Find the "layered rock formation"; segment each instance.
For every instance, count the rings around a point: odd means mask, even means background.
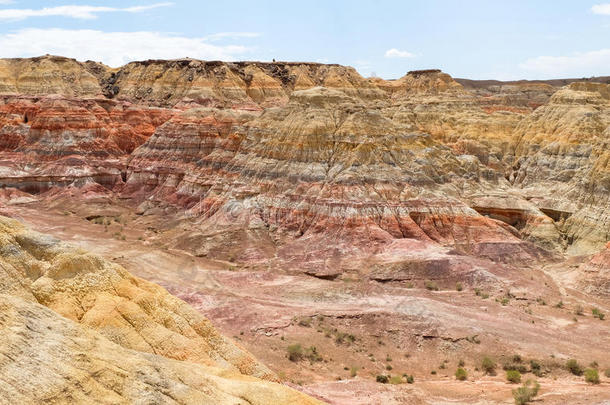
[[[56,239],[29,231],[16,221],[0,216],[0,263],[3,274],[0,284],[0,326],[4,337],[0,346],[3,371],[0,376],[0,398],[26,403],[38,402],[125,403],[147,399],[157,402],[199,403],[209,401],[216,403],[315,403],[317,402],[278,384],[257,379],[274,380],[273,374],[243,349],[221,335],[196,311],[158,286],[132,276],[119,266],[89,253],[62,243]]]
[[[172,115],[172,111],[161,109],[136,106],[126,102],[118,102],[102,98],[84,99],[74,99],[61,96],[1,96],[0,101],[0,149],[3,163],[0,177],[3,184],[31,192],[44,191],[54,186],[63,186],[78,182],[82,184],[93,181],[109,188],[123,182],[121,175],[125,169],[124,159],[149,137],[157,127]]]

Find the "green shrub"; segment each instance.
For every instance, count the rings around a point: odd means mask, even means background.
[[[305,350],[304,353],[304,357],[308,359],[311,363],[312,362],[322,361],[323,359],[319,354],[316,347],[315,346],[311,346]]]
[[[352,378],[357,376],[358,370],[359,370],[358,367],[351,367],[350,371],[350,375]]]
[[[566,362],[566,368],[573,374],[579,376],[583,374],[583,370],[579,363],[575,359],[571,359]]]
[[[506,377],[509,382],[514,383],[520,383],[521,381],[521,374],[519,371],[515,370],[507,370],[506,373]]]
[[[584,372],[585,381],[588,383],[595,384],[599,384],[600,380],[599,375],[597,370],[592,368],[587,368]]]
[[[481,369],[487,374],[491,375],[495,375],[495,371],[496,365],[494,361],[490,358],[487,356],[485,356],[482,361],[481,365]]]
[[[389,364],[387,365],[386,366],[386,370],[390,371],[391,370],[394,368]]]
[[[376,382],[385,384],[389,382],[389,380],[388,376],[384,375],[377,375],[376,378]]]
[[[401,384],[404,382],[401,376],[397,375],[396,376],[392,376],[389,380],[389,383],[392,384],[396,385],[397,384]]]
[[[600,310],[596,308],[592,308],[592,312],[593,316],[599,318],[600,320],[604,320],[605,316],[605,314],[600,311]]]
[[[426,281],[425,282],[425,288],[431,291],[438,291],[439,289],[438,285],[433,281],[428,280]]]
[[[465,363],[463,359],[460,359],[458,362],[458,367],[464,367]]]
[[[527,380],[522,386],[516,389],[512,390],[513,397],[516,405],[524,405],[532,401],[533,399],[538,393],[540,386],[537,382],[531,380]]]
[[[502,306],[504,306],[508,305],[509,301],[510,300],[506,297],[503,297],[500,302]]]
[[[460,368],[457,369],[455,373],[455,376],[457,380],[462,381],[466,380],[468,376],[466,370],[460,367]]]
[[[298,344],[288,345],[287,350],[289,360],[295,362],[300,361],[303,357],[303,350],[300,344]]]
[[[536,360],[530,360],[530,368],[532,373],[537,376],[540,377],[544,375],[544,372],[540,363]]]
[[[414,379],[413,375],[408,375],[406,378],[406,380],[408,384],[412,384],[414,383]]]
[[[457,284],[456,282],[456,291],[461,291],[463,290],[463,286],[462,283],[458,282]]]

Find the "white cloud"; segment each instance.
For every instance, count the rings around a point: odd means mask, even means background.
[[[603,4],[599,4],[592,6],[591,11],[595,14],[606,15],[610,15],[610,3],[607,3]]]
[[[2,52],[2,57],[26,57],[37,56],[49,53],[78,59],[82,61],[87,60],[100,61],[111,66],[116,67],[135,60],[154,59],[170,59],[187,57],[210,60],[236,60],[237,56],[252,51],[252,48],[239,45],[219,46],[207,43],[204,38],[192,38],[161,33],[144,31],[136,32],[105,32],[92,30],[34,29],[24,29],[12,33],[0,35],[0,48]]]
[[[204,39],[208,41],[213,41],[225,39],[249,38],[259,37],[261,33],[251,32],[222,32],[206,36]]]
[[[415,55],[411,53],[406,51],[402,51],[395,48],[394,48],[387,50],[385,53],[385,57],[388,58],[410,58],[415,57]]]
[[[12,0],[0,0],[0,5],[6,5],[14,3],[14,1]]]
[[[174,3],[164,2],[166,3],[157,3],[144,6],[138,6],[123,8],[106,7],[102,6],[75,5],[71,5],[52,7],[47,7],[40,9],[0,9],[0,20],[21,20],[33,17],[40,17],[59,16],[80,19],[95,19],[99,13],[118,12],[136,13],[156,8],[170,6]]]
[[[526,71],[543,75],[547,78],[576,77],[581,77],[607,74],[610,63],[610,49],[602,49],[600,50],[578,53],[568,56],[541,56],[529,59],[519,65],[520,68]]]

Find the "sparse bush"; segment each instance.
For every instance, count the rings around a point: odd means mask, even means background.
[[[439,289],[438,285],[433,281],[428,280],[426,281],[425,282],[425,288],[431,291],[438,291]]]
[[[579,363],[575,359],[571,359],[566,362],[566,368],[573,374],[579,376],[583,374],[583,370]]]
[[[385,384],[389,382],[389,380],[388,376],[384,375],[377,375],[376,378],[376,382]]]
[[[406,382],[409,384],[413,384],[414,382],[414,377],[412,375],[408,375],[406,378]]]
[[[288,345],[287,350],[289,360],[295,362],[300,361],[303,357],[303,350],[300,344],[298,344]]]
[[[436,370],[432,370],[431,373],[431,375],[436,375],[437,373],[437,371]]]
[[[527,380],[522,386],[516,389],[512,390],[512,393],[515,400],[515,405],[524,405],[532,401],[533,399],[538,393],[540,386],[537,382],[531,380]]]
[[[346,343],[350,344],[354,342],[355,342],[356,339],[354,335],[343,332],[336,332],[335,339],[335,343],[340,344]]]
[[[466,380],[468,376],[466,370],[460,367],[460,368],[457,369],[455,373],[455,376],[457,380],[462,381]]]
[[[544,375],[541,365],[537,360],[530,360],[530,368],[532,373],[537,376],[540,377]]]
[[[485,356],[482,361],[481,364],[481,368],[486,374],[491,375],[495,375],[495,371],[496,365],[494,361],[490,358],[487,356]]]
[[[392,358],[388,355],[386,355],[386,361],[391,362],[392,360]]]
[[[609,368],[605,370],[604,375],[608,378],[610,378],[610,368]]]
[[[554,306],[557,308],[561,308],[559,309],[563,308],[564,304],[561,300]]]
[[[577,315],[582,316],[584,314],[584,310],[582,306],[581,305],[577,305],[575,308],[574,312],[576,316]]]
[[[504,306],[508,305],[509,301],[510,300],[506,297],[503,297],[500,302],[502,306]]]
[[[456,282],[456,291],[461,291],[463,290],[463,286],[462,283],[458,282],[457,284]]]
[[[386,366],[386,370],[390,371],[394,368],[389,364],[387,365]]]
[[[356,377],[359,369],[358,368],[358,367],[353,366],[355,367],[351,367],[350,372],[350,377],[352,377],[352,378]]]
[[[597,370],[593,368],[589,368],[584,371],[585,382],[593,384],[599,384],[600,380],[599,375]]]
[[[515,370],[507,370],[506,373],[506,378],[509,382],[514,383],[520,383],[521,381],[521,374],[519,371]]]
[[[600,320],[604,320],[605,316],[605,314],[600,311],[600,310],[596,308],[592,308],[592,312],[593,316],[599,318]]]
[[[303,356],[312,362],[322,361],[323,359],[319,354],[316,347],[314,346],[310,346],[310,347],[306,349]]]
[[[397,375],[396,376],[392,376],[389,380],[389,383],[392,384],[396,385],[397,384],[401,384],[404,382],[401,376]]]
[[[547,305],[546,304],[546,302],[542,297],[538,297],[536,300],[538,304],[542,305],[543,306]]]
[[[298,325],[304,327],[310,327],[311,325],[311,318],[309,317],[303,317],[299,319]]]
[[[463,359],[460,359],[458,362],[458,367],[464,367],[465,365],[465,363]]]

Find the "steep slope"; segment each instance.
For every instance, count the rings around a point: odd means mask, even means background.
[[[90,97],[103,94],[98,78],[88,70],[86,65],[73,59],[57,56],[47,55],[33,58],[0,59],[0,93],[16,93],[34,95],[60,94],[65,96]],[[90,66],[95,69],[102,70],[107,69],[102,65],[91,62]]]
[[[314,88],[294,92],[287,106],[268,109],[260,116],[244,124],[236,114],[195,110],[176,117],[158,129],[147,142],[135,151],[130,162],[125,193],[131,196],[150,196],[163,203],[176,204],[188,209],[191,216],[202,218],[198,232],[184,236],[179,245],[197,247],[196,254],[216,256],[249,253],[243,258],[256,263],[277,257],[285,268],[298,268],[323,277],[337,277],[344,269],[364,273],[402,262],[404,270],[437,266],[442,278],[464,264],[460,258],[447,256],[448,246],[461,252],[500,260],[510,254],[513,260],[527,260],[543,254],[517,237],[516,231],[503,223],[482,216],[460,200],[464,189],[483,190],[507,182],[475,160],[457,156],[425,134],[410,132],[409,128],[386,118],[382,109],[373,109],[337,90]],[[425,260],[425,253],[408,254],[425,246],[438,254],[438,259]],[[149,198],[141,208],[151,207]]]
[[[291,399],[300,403],[314,403],[287,388],[243,376],[274,379],[273,374],[242,348],[222,336],[196,311],[158,286],[132,276],[119,266],[87,252],[66,245],[53,238],[30,231],[14,220],[0,216],[0,263],[3,274],[0,286],[2,314],[1,323],[5,338],[0,345],[5,370],[2,374],[4,399],[18,394],[28,402],[46,399],[61,403],[76,400],[94,403],[97,399],[110,403],[131,401],[151,395],[166,403],[171,398],[180,403],[196,403],[205,398],[230,404],[237,397],[261,403],[277,398]],[[39,369],[41,363],[47,364],[38,379],[27,376]],[[26,385],[17,385],[11,380],[19,376],[26,377]],[[31,345],[36,341],[44,341],[43,345]],[[142,372],[142,367],[151,370],[150,374]],[[161,383],[167,377],[172,384]],[[40,304],[54,311],[45,310]],[[183,360],[183,363],[167,359]]]
[[[118,102],[101,98],[77,99],[55,96],[0,96],[0,149],[2,156],[0,166],[0,177],[3,184],[31,192],[44,191],[54,186],[65,186],[77,181],[82,185],[91,180],[109,188],[122,182],[121,174],[124,170],[124,158],[145,141],[161,123],[165,122],[172,114],[171,110],[137,106],[127,102]]]
[[[515,162],[510,178],[525,191],[537,205],[561,223],[571,254],[591,253],[603,247],[610,237],[610,211],[610,85],[591,83],[573,83],[553,95],[548,105],[542,106],[523,120],[515,130],[514,143]]]
[[[254,109],[271,105],[284,104],[293,90],[299,90],[319,86],[339,89],[351,95],[367,99],[381,97],[383,93],[360,76],[353,68],[339,65],[328,65],[315,63],[281,62],[266,63],[262,62],[225,62],[213,61],[209,62],[189,59],[171,60],[154,60],[128,63],[102,82],[109,97],[124,97],[161,106],[187,105],[191,103],[206,106]]]

